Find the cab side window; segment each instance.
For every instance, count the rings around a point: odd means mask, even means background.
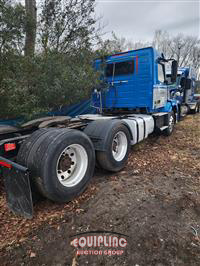
[[[106,77],[110,77],[114,75],[115,76],[126,75],[130,75],[134,73],[134,62],[132,59],[131,61],[119,62],[108,64],[107,64],[105,73],[106,75]],[[114,70],[114,74],[113,72]]]
[[[134,73],[134,61],[128,61],[126,62],[120,62],[115,64],[115,74],[116,76],[125,75],[129,75]]]
[[[164,75],[163,66],[160,64],[158,64],[158,78],[159,82],[164,83],[165,80]]]

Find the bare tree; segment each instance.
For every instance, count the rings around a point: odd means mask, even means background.
[[[138,49],[146,47],[151,46],[151,44],[152,43],[139,41],[135,42],[131,40],[128,40],[124,37],[118,37],[113,31],[112,34],[111,38],[104,40],[103,41],[100,37],[99,39],[98,48],[98,52],[102,55],[106,55],[114,53],[122,52],[130,50]]]
[[[200,45],[195,45],[191,54],[191,61],[193,65],[197,72],[198,79],[200,80]]]
[[[26,29],[25,48],[25,54],[26,56],[30,56],[34,55],[35,48],[36,34],[37,13],[36,4],[36,0],[25,0],[26,18]]]
[[[150,43],[146,41],[138,41],[134,42],[130,40],[128,40],[126,45],[126,49],[129,50],[134,50],[143,48],[151,46],[151,43]]]
[[[156,48],[158,51],[163,52],[165,56],[169,58],[173,56],[173,55],[170,49],[169,50],[169,46],[170,38],[168,32],[160,30],[156,30],[154,34],[153,40],[152,42],[152,46]]]
[[[186,66],[192,66],[197,70],[200,66],[200,41],[197,37],[191,36],[186,36],[182,34],[179,34],[175,36],[170,36],[167,31],[157,30],[154,35],[153,43],[152,44],[155,48],[164,53],[166,57],[170,58],[174,58],[178,61],[178,65],[181,67]]]

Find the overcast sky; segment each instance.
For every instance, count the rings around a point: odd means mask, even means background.
[[[152,0],[147,1],[141,0],[142,1],[126,0],[98,0],[96,6],[96,16],[103,16],[103,21],[106,26],[104,30],[108,33],[103,38],[108,38],[113,30],[119,37],[125,37],[128,39],[135,41],[144,40],[151,41],[155,30],[158,29],[167,30],[171,34],[184,33],[182,34],[197,36],[200,38],[200,1],[185,0],[181,1],[170,0],[168,1],[150,1]]]

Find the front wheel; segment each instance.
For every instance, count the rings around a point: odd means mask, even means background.
[[[195,108],[191,110],[190,111],[191,114],[195,114],[199,112],[199,106],[200,105],[196,104]]]
[[[168,115],[167,122],[167,126],[168,126],[163,132],[164,135],[169,136],[171,135],[174,129],[175,123],[175,116],[174,112],[172,112]]]
[[[130,138],[131,140],[130,134],[128,129],[125,125],[121,124],[117,124],[119,125],[114,126],[111,131],[108,135],[106,141],[106,151],[97,151],[96,155],[98,163],[103,169],[114,172],[121,171],[119,170],[123,169],[127,162],[130,149]]]

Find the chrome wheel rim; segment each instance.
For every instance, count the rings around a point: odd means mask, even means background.
[[[75,186],[79,183],[80,183],[83,178],[84,177],[88,167],[88,156],[86,151],[84,147],[78,144],[71,144],[62,151],[57,161],[56,171],[58,180],[63,186],[67,187],[71,187]]]
[[[128,146],[128,141],[125,133],[121,131],[120,131],[114,136],[112,144],[112,154],[114,158],[116,161],[120,161],[123,160],[127,152]]]
[[[169,121],[169,131],[172,132],[173,131],[174,123],[174,119],[173,115],[171,115]]]

